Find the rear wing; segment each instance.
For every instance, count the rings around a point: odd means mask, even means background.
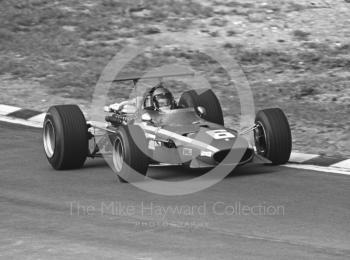
[[[150,74],[132,73],[126,73],[117,75],[117,77],[112,81],[114,82],[133,81],[135,85],[140,79],[158,79],[162,80],[163,78],[176,77],[194,76],[195,74],[194,72],[186,70],[171,71],[169,70],[163,70],[159,72],[148,73]]]
[[[123,73],[117,74],[117,77],[111,82],[118,82],[131,81],[133,82],[133,86],[136,90],[137,83],[139,80],[146,79],[159,79],[160,82],[164,79],[162,78],[178,77],[195,76],[195,72],[194,72],[182,67],[178,67],[166,65],[157,71],[157,70],[153,71],[150,73]],[[139,101],[140,97],[136,95],[136,101],[137,107],[141,106]]]
[[[140,75],[131,74],[126,74],[118,75],[117,78],[112,82],[119,82],[132,80],[135,81],[135,80],[137,81],[141,79],[146,79],[161,78],[159,79],[170,77],[192,76],[194,76],[194,72],[188,72],[186,73],[179,73],[165,74],[159,73],[161,74],[149,74],[144,76],[140,74]]]

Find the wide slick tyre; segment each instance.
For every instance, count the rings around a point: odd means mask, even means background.
[[[149,163],[149,159],[147,155],[147,143],[145,135],[143,131],[139,126],[133,125],[123,126],[119,128],[117,134],[113,138],[113,149],[112,158],[113,168],[120,182],[138,182],[143,180],[147,172]]]
[[[47,158],[52,167],[57,170],[76,169],[82,167],[88,155],[88,130],[85,118],[79,107],[75,105],[60,105],[50,107],[45,117],[43,125],[43,138],[44,150]]]
[[[219,100],[211,89],[208,89],[203,91],[201,90],[198,91],[192,90],[187,91],[182,94],[179,101],[179,106],[185,108],[190,107],[194,107],[198,114],[198,108],[196,107],[200,106],[205,108],[206,112],[202,117],[204,119],[210,122],[215,123],[220,125],[224,125],[224,121],[222,109]]]
[[[255,123],[257,127],[254,131],[254,136],[257,153],[261,155],[271,161],[273,165],[278,165],[287,163],[290,157],[291,152],[292,148],[292,140],[290,127],[287,118],[281,109],[277,108],[272,108],[259,111],[256,116]]]

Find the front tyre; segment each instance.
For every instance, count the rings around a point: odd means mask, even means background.
[[[143,131],[139,126],[133,125],[123,126],[118,129],[118,132],[113,139],[113,152],[112,156],[113,166],[115,172],[120,182],[135,182],[142,181],[147,172],[148,168],[148,164],[149,160],[147,154],[147,143],[145,135]]]
[[[43,127],[43,138],[44,150],[47,158],[52,167],[57,170],[74,169],[82,167],[88,155],[88,130],[85,118],[79,107],[75,105],[60,105],[50,107],[44,120]]]
[[[262,156],[270,160],[274,165],[278,165],[287,163],[290,157],[291,152],[292,148],[292,140],[290,127],[287,119],[285,115],[281,109],[277,108],[272,108],[259,111],[256,116],[255,123],[257,127],[254,131],[254,136],[257,153]]]

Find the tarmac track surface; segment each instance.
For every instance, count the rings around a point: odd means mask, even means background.
[[[58,172],[51,169],[44,155],[41,140],[41,130],[12,124],[0,123],[0,258],[30,259],[47,258],[72,259],[82,258],[91,259],[101,258],[122,259],[350,259],[350,180],[349,176],[298,170],[289,168],[252,165],[239,168],[218,184],[208,189],[191,195],[168,197],[147,193],[130,185],[115,182],[112,172],[101,159],[88,160],[84,169]],[[199,171],[190,171],[177,167],[155,167],[149,170],[149,176],[175,181],[199,175]],[[236,208],[245,206],[272,206],[279,211],[275,214],[244,214]],[[181,211],[163,214],[158,209],[177,209]],[[192,206],[193,212],[184,211]]]

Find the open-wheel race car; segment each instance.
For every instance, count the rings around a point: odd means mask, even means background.
[[[88,157],[94,158],[99,157],[110,158],[113,170],[121,181],[129,180],[130,172],[137,172],[141,177],[146,175],[149,165],[160,164],[168,164],[181,165],[192,168],[215,167],[220,164],[229,165],[241,165],[252,162],[256,158],[274,165],[279,165],[288,162],[292,146],[291,133],[288,121],[281,109],[273,108],[262,110],[257,113],[254,125],[242,132],[231,129],[225,127],[222,109],[218,99],[211,89],[194,90],[184,91],[177,102],[169,90],[161,82],[143,96],[105,107],[107,114],[103,125],[92,122],[87,122],[83,113],[77,105],[60,105],[50,107],[45,118],[43,126],[43,140],[46,157],[53,168],[59,170],[81,168]],[[117,82],[132,80],[135,86],[141,76],[121,76],[116,79]],[[160,78],[182,76],[186,75],[173,73],[168,75],[154,75],[147,78]],[[250,132],[255,136],[252,145],[247,137]],[[238,158],[232,159],[227,154],[239,154]]]

